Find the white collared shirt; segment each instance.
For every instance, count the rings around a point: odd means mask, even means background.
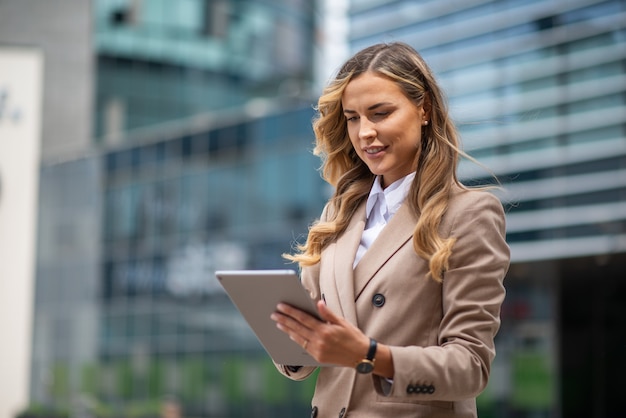
[[[410,187],[416,173],[412,172],[406,176],[396,181],[383,190],[381,183],[381,177],[377,176],[374,182],[366,204],[366,224],[353,265],[355,267],[380,233],[383,228],[396,213],[408,195]]]

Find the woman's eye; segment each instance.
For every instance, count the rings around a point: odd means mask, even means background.
[[[359,118],[356,116],[351,116],[353,117],[348,117],[346,118],[348,122],[356,121]]]

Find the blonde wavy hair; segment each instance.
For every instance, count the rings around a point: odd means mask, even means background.
[[[343,91],[351,80],[366,72],[373,72],[384,75],[398,84],[409,99],[417,106],[423,106],[430,116],[430,124],[423,126],[421,147],[415,160],[416,175],[411,185],[407,199],[412,211],[419,217],[413,233],[413,246],[416,254],[429,262],[429,275],[440,283],[447,268],[455,238],[442,238],[439,233],[440,222],[448,207],[451,190],[455,185],[465,188],[458,179],[456,172],[459,155],[467,156],[460,149],[457,130],[449,115],[445,98],[432,72],[418,52],[405,43],[395,42],[387,44],[377,44],[363,49],[347,61],[324,90],[318,101],[317,115],[313,121],[313,127],[316,138],[314,153],[322,158],[321,174],[323,178],[336,189],[327,206],[324,219],[316,222],[311,226],[305,243],[296,246],[297,254],[285,254],[284,257],[299,264],[301,268],[314,265],[320,261],[322,250],[344,232],[358,207],[367,197],[375,177],[354,150],[348,135],[346,120],[341,103]]]

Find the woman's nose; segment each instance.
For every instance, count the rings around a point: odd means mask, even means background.
[[[362,139],[367,139],[375,137],[376,135],[374,124],[366,118],[362,117],[360,120],[359,133],[359,137]]]

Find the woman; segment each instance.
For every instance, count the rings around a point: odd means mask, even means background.
[[[505,241],[504,213],[499,200],[486,191],[470,190],[460,183],[455,172],[460,152],[457,133],[447,111],[443,96],[430,69],[415,50],[403,43],[378,44],[362,50],[346,62],[320,98],[314,128],[317,139],[315,152],[323,158],[323,177],[336,188],[319,221],[311,227],[305,244],[290,259],[301,265],[303,283],[317,303],[321,321],[292,307],[280,303],[272,317],[277,326],[321,363],[337,365],[320,369],[312,404],[312,417],[476,417],[476,397],[486,386],[495,352],[493,340],[500,324],[499,313],[505,294],[503,280],[509,264],[509,250]],[[315,368],[277,364],[279,371],[293,380],[301,380],[312,374]]]

